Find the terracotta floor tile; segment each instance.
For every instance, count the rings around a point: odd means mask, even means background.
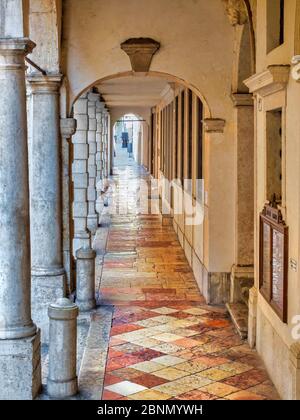
[[[112,373],[111,371],[111,375],[116,377],[119,378],[119,382],[126,379],[129,380],[131,380],[141,375],[141,371],[130,368],[122,368],[120,369],[114,370]]]
[[[197,373],[199,374],[196,374],[202,377],[205,377],[214,381],[221,381],[232,376],[232,373],[219,369],[215,368],[212,368],[207,370]],[[234,386],[234,384],[230,384],[229,382],[225,381],[223,382],[226,383],[226,384]]]
[[[268,379],[268,375],[265,371],[257,370],[252,370],[250,375],[248,372],[246,372],[238,375],[232,376],[224,380],[223,382],[229,385],[235,386],[240,389],[243,390],[247,389],[251,387],[254,387]]]
[[[154,400],[181,399],[192,400],[227,399],[277,399],[278,395],[270,381],[258,354],[238,337],[225,308],[208,306],[199,292],[194,276],[172,226],[163,226],[160,215],[143,215],[136,211],[136,203],[139,176],[146,179],[148,176],[141,167],[133,164],[129,167],[114,168],[114,179],[118,181],[120,176],[128,178],[130,187],[127,192],[120,187],[120,195],[115,196],[119,204],[129,197],[128,214],[110,216],[106,254],[104,258],[103,267],[96,267],[101,274],[98,304],[114,306],[113,323],[110,336],[104,395],[109,399]]]
[[[179,364],[183,363],[186,361],[182,358],[177,357],[175,356],[169,355],[165,355],[157,358],[154,358],[152,361],[157,363],[161,365],[167,366],[167,367],[171,366],[175,366]]]
[[[182,336],[180,336],[170,333],[165,333],[161,334],[153,336],[154,339],[164,342],[168,343],[173,342],[175,342],[177,340],[181,340],[182,338]]]
[[[113,375],[107,374],[105,375],[104,386],[107,386],[115,384],[119,382],[120,382],[120,378],[117,377]]]
[[[124,381],[107,387],[105,389],[114,393],[116,393],[122,396],[127,396],[143,391],[147,389],[146,387],[139,385],[133,382],[128,381]]]
[[[204,364],[200,362],[192,360],[190,360],[186,362],[178,365],[175,367],[177,368],[184,371],[189,372],[192,374],[197,373],[199,372],[207,369],[207,365]]]
[[[188,338],[182,338],[177,340],[173,343],[181,347],[188,348],[186,349],[193,348],[199,346],[199,342],[196,340]]]
[[[161,385],[167,382],[168,382],[168,380],[161,377],[156,376],[153,374],[145,373],[140,376],[134,378],[134,382],[140,385],[144,386],[148,388],[153,388],[153,387]]]
[[[116,326],[111,329],[111,336],[114,336],[122,334],[128,332],[130,332],[143,329],[139,326],[137,325],[125,324],[123,325]]]
[[[210,394],[212,394],[218,397],[225,397],[231,394],[238,392],[239,390],[235,387],[218,382],[215,382],[201,388],[201,391],[206,392]]]
[[[252,368],[252,366],[250,366],[237,362],[230,362],[232,363],[228,363],[220,365],[219,368],[220,369],[230,372],[237,375],[242,373],[250,371]]]
[[[110,344],[109,342],[110,347],[117,346],[121,344],[127,343],[123,340],[119,339],[115,337],[111,337],[110,340]]]
[[[191,391],[187,393],[180,395],[174,399],[181,400],[193,400],[197,401],[206,400],[206,401],[211,400],[215,400],[216,398],[216,396],[214,395],[199,391],[200,390],[194,390],[196,391]]]
[[[155,350],[162,353],[169,354],[173,354],[178,352],[184,348],[172,343],[164,343],[159,345],[151,347],[152,350]]]
[[[164,366],[152,361],[145,361],[147,362],[142,362],[131,366],[132,369],[134,369],[147,373],[152,373],[156,371],[160,370],[164,368]]]
[[[153,401],[162,400],[166,400],[170,399],[170,395],[152,389],[150,390],[142,391],[142,392],[135,394],[131,395],[129,398],[132,400],[140,400],[144,401],[148,400]]]
[[[120,351],[115,350],[113,347],[111,349],[110,347],[108,354],[108,358],[111,359],[119,357],[123,355],[124,354]]]
[[[185,372],[172,367],[167,367],[167,368],[154,372],[154,376],[155,375],[161,378],[165,379],[169,381],[173,381],[177,379],[179,379],[190,374],[189,372]]]
[[[118,400],[122,398],[122,395],[115,393],[105,389],[103,392],[102,396],[102,400],[107,400],[105,401],[111,400],[116,401],[114,400]]]

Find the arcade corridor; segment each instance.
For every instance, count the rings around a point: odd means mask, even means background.
[[[129,399],[138,400],[167,400],[172,399],[191,400],[230,399],[236,400],[275,399],[279,398],[255,350],[251,350],[246,341],[242,341],[237,334],[225,310],[220,307],[207,306],[200,293],[191,270],[172,226],[162,226],[161,216],[136,214],[136,204],[140,177],[147,178],[146,171],[135,164],[125,167],[115,168],[113,180],[118,186],[120,178],[129,189],[117,187],[110,201],[114,198],[121,202],[128,200],[128,215],[112,215],[100,284],[100,306],[113,305],[113,317],[102,399],[107,400]]]
[[[209,400],[214,399],[243,400],[300,400],[300,139],[300,0],[0,0],[0,400],[70,399],[93,400]]]

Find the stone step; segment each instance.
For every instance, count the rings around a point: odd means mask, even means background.
[[[242,339],[246,339],[248,336],[248,307],[243,303],[228,303],[227,302],[226,307],[235,326],[238,333]]]

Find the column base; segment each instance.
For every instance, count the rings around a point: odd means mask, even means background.
[[[94,235],[95,235],[98,228],[98,215],[96,213],[93,215],[88,215],[87,218],[87,227],[90,232]]]
[[[76,304],[78,307],[80,312],[88,312],[94,310],[96,307],[96,300],[94,297],[93,299],[81,301],[81,300],[76,299]]]
[[[254,284],[254,267],[252,266],[245,267],[236,265],[232,267],[230,282],[231,282],[230,291],[230,303],[245,303],[248,307],[249,291],[253,286]]]
[[[52,303],[57,301],[58,299],[66,296],[67,287],[65,274],[64,271],[58,275],[49,275],[45,276],[33,274],[32,277],[31,296],[32,304],[32,317],[34,321],[41,329],[41,343],[49,343],[49,329],[48,306]]]
[[[36,334],[30,338],[9,340],[0,340],[0,400],[32,400],[37,397],[41,389],[42,384],[41,379],[41,366],[40,343],[40,331],[38,330]]]
[[[221,273],[208,272],[204,266],[203,269],[203,288],[202,292],[205,299],[208,304],[215,305],[223,305],[229,302],[230,294],[230,273],[225,273],[219,272]]]
[[[251,348],[255,348],[256,344],[257,321],[257,305],[258,293],[257,289],[254,287],[250,289],[249,296],[249,308],[248,329],[248,341],[249,345]]]
[[[58,382],[48,379],[47,384],[47,394],[52,398],[56,398],[56,399],[72,397],[78,393],[78,381],[77,377],[67,382]]]
[[[91,238],[90,233],[86,232],[76,232],[73,241],[73,255],[75,259],[76,257],[76,253],[79,249],[83,248],[86,249],[91,247]]]

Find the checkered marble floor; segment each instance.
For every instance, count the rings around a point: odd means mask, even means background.
[[[132,196],[132,214],[111,217],[111,223],[102,273],[100,293],[100,303],[114,305],[114,312],[102,399],[107,400],[212,400],[218,399],[235,400],[273,400],[279,398],[257,353],[238,337],[225,309],[207,306],[200,293],[183,251],[171,226],[162,226],[161,216],[136,214],[134,207],[138,177],[144,176],[143,171],[134,165],[118,175],[127,176],[131,189],[120,193],[118,199],[122,201],[122,194]]]

